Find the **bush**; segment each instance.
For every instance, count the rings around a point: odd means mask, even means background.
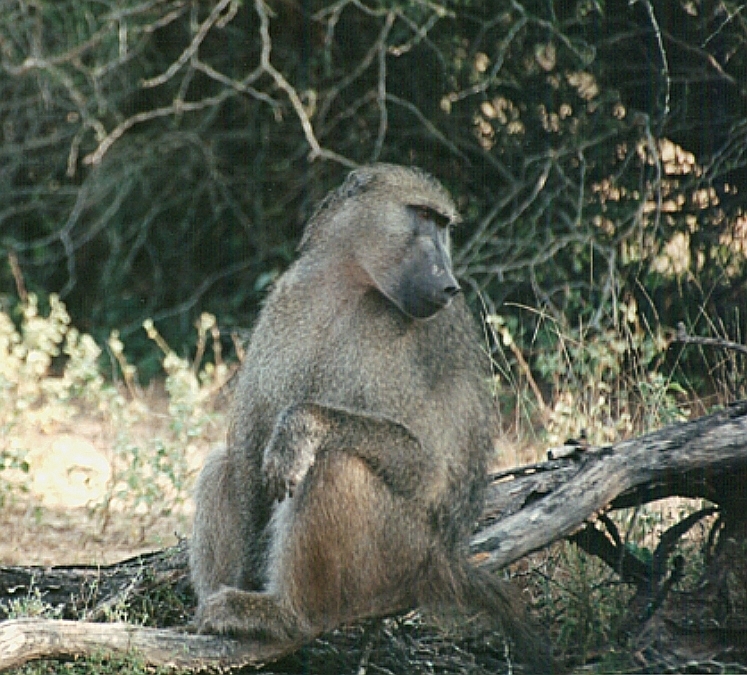
[[[86,506],[104,528],[113,509],[126,511],[145,525],[184,506],[194,477],[212,437],[223,435],[220,415],[212,411],[212,400],[233,371],[221,358],[219,330],[214,317],[204,313],[197,326],[198,357],[192,362],[178,356],[159,335],[150,321],[145,330],[162,351],[166,410],[162,412],[147,403],[135,369],[124,356],[124,345],[115,331],[108,341],[109,354],[122,376],[120,382],[105,379],[102,373],[103,353],[92,337],[73,328],[64,304],[55,295],[49,296],[47,313],[40,311],[38,298],[32,294],[19,306],[17,326],[9,312],[0,312],[0,497],[6,497],[15,489],[30,489],[30,476],[38,466],[29,458],[36,457],[37,465],[46,462],[39,448],[26,447],[25,442],[52,444],[52,439],[43,435],[76,428],[76,422],[95,420],[99,426],[109,430],[109,445],[101,450],[107,462],[102,470],[108,476],[103,490]],[[209,343],[213,343],[213,362],[203,360]]]

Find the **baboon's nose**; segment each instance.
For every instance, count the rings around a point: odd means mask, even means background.
[[[444,288],[444,294],[450,298],[454,297],[460,293],[462,289],[457,283],[453,285],[449,285]]]

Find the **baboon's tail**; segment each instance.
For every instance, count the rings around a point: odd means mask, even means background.
[[[537,675],[563,672],[553,659],[551,643],[543,628],[536,623],[529,615],[517,589],[507,582],[498,578],[490,572],[474,567],[465,562],[452,567],[452,576],[442,585],[440,590],[448,589],[451,596],[448,600],[455,605],[459,612],[471,615],[479,614],[502,631],[512,644],[517,661],[525,665],[528,672]],[[431,596],[441,596],[441,600],[447,600],[438,591]]]

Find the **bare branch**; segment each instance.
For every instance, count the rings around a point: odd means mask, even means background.
[[[261,77],[263,71],[261,67],[257,67],[240,81],[234,79],[226,76],[200,60],[196,58],[193,63],[193,67],[218,82],[232,88],[241,93],[248,94],[257,99],[266,103],[276,110],[279,108],[278,102],[265,93],[256,89],[250,85]]]
[[[747,354],[747,346],[727,340],[718,338],[711,338],[688,335],[684,322],[679,322],[677,326],[677,332],[673,341],[685,344],[695,344],[714,347],[723,349],[732,350]]]
[[[94,152],[84,157],[83,163],[89,165],[98,165],[114,143],[118,140],[130,129],[139,124],[156,119],[186,112],[194,111],[217,106],[230,97],[236,95],[237,91],[230,89],[225,89],[215,96],[196,101],[187,102],[175,100],[171,105],[138,113],[126,119],[106,135]]]
[[[182,53],[177,60],[172,63],[166,71],[160,75],[140,82],[143,88],[150,88],[163,84],[172,78],[192,57],[196,56],[201,45],[210,30],[215,24],[219,22],[224,11],[227,7],[231,6],[231,12],[235,13],[238,5],[237,0],[220,0],[214,7],[207,19],[200,24],[190,44]]]
[[[118,657],[134,656],[143,658],[149,665],[159,667],[205,669],[222,669],[261,664],[278,658],[296,649],[301,645],[294,643],[270,646],[213,636],[190,635],[180,631],[140,627],[121,623],[104,624],[64,620],[18,619],[0,623],[0,672],[15,668],[31,660],[42,658],[61,659],[80,658],[103,652]]]
[[[273,66],[270,59],[272,44],[269,32],[269,19],[267,9],[263,0],[255,0],[255,8],[260,18],[260,33],[262,41],[261,62],[262,69],[274,80],[278,87],[286,93],[301,124],[307,142],[311,148],[310,159],[313,160],[319,158],[330,159],[350,168],[354,168],[358,165],[351,160],[332,151],[322,148],[317,139],[309,117],[296,91],[285,78],[282,73]]]
[[[516,502],[510,508],[512,514],[485,528],[472,538],[472,551],[481,554],[480,560],[484,564],[499,568],[545,546],[550,542],[573,534],[595,513],[606,508],[632,491],[640,502],[673,495],[700,496],[714,500],[719,498],[706,480],[700,483],[688,476],[727,475],[747,470],[747,402],[743,401],[721,412],[693,421],[673,426],[590,453],[578,465],[558,463],[558,473],[554,479],[550,476],[532,485],[532,478],[525,479],[526,494],[517,486],[505,492]],[[572,479],[563,480],[563,471],[567,468],[572,474]],[[492,508],[500,510],[506,503],[492,503]],[[720,499],[729,499],[729,494],[722,493]],[[527,498],[526,503],[520,498],[523,493]]]
[[[401,106],[414,114],[427,130],[431,134],[442,144],[452,152],[456,156],[467,162],[469,161],[468,157],[452,142],[412,103],[390,93],[386,93],[386,99],[391,102]]]
[[[661,62],[661,78],[664,84],[664,89],[662,107],[657,126],[657,133],[661,133],[664,124],[670,113],[670,106],[671,84],[669,65],[667,54],[663,41],[662,32],[650,0],[633,0],[633,4],[640,2],[645,6],[656,40]]]
[[[386,102],[387,87],[386,86],[386,40],[393,25],[396,17],[395,12],[388,12],[385,23],[381,33],[381,39],[377,42],[378,46],[378,73],[377,102],[379,109],[380,116],[378,133],[371,157],[372,162],[377,161],[381,154],[386,136],[388,118]]]

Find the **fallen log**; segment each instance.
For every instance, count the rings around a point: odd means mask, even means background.
[[[623,508],[675,496],[707,499],[727,509],[742,508],[747,502],[743,480],[747,473],[747,401],[740,401],[719,412],[685,423],[669,426],[660,430],[610,446],[587,451],[577,457],[504,472],[493,477],[487,508],[496,515],[498,521],[481,528],[472,539],[472,551],[483,554],[482,564],[500,568],[575,532],[593,515],[608,508]],[[517,477],[508,483],[501,482],[512,475]]]
[[[287,643],[281,646],[247,642],[213,636],[195,635],[173,630],[144,627],[121,623],[98,623],[30,618],[6,621],[0,627],[0,671],[14,668],[34,659],[72,659],[103,653],[116,657],[139,656],[149,665],[185,669],[209,669],[222,670],[250,665],[258,667],[298,648],[301,644]]]
[[[747,475],[747,400],[713,414],[602,448],[579,449],[564,458],[500,472],[492,476],[485,511],[472,545],[475,563],[497,569],[506,566],[557,541],[568,538],[623,571],[626,553],[608,520],[604,533],[593,524],[609,509],[626,508],[673,496],[706,499],[715,504],[728,532],[742,532],[747,515],[747,496],[743,488]],[[276,648],[222,638],[193,635],[180,628],[169,629],[65,620],[17,619],[0,623],[0,671],[35,659],[84,657],[104,651],[115,654],[136,653],[146,664],[192,669],[241,667],[271,661],[296,648],[298,644]],[[61,615],[105,618],[107,603],[128,601],[145,587],[180,586],[187,595],[186,542],[173,550],[150,555],[105,568],[34,568],[0,567],[0,606],[34,591],[45,600],[59,603]],[[666,563],[655,569],[627,560],[628,579],[651,592],[652,581],[657,593],[671,586],[672,578],[665,580]],[[682,526],[660,545],[659,558],[667,559],[673,535],[686,529]],[[80,607],[80,588],[88,587],[86,607]],[[185,622],[186,616],[171,618],[172,625]]]

